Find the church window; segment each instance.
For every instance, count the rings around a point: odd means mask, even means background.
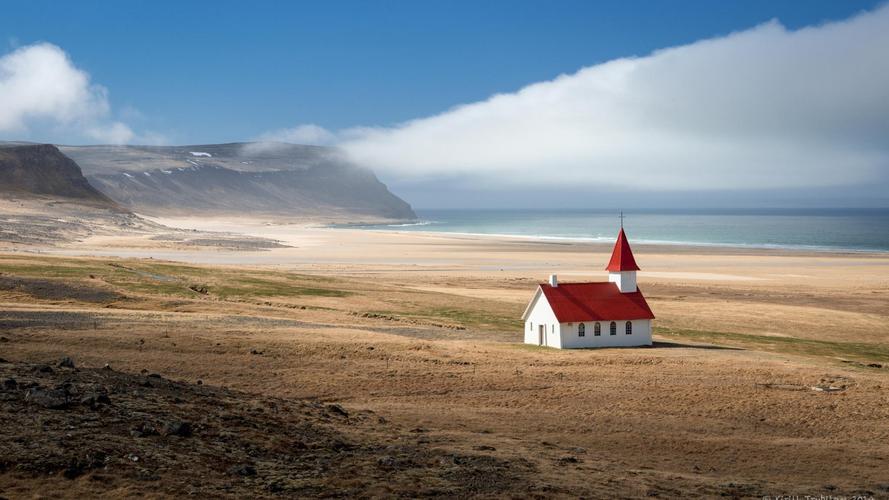
[[[578,336],[582,337],[585,336],[585,325],[584,323],[580,323],[578,326]]]
[[[613,320],[610,324],[610,335],[616,335],[617,328],[616,326],[616,322],[613,322]]]
[[[625,331],[627,335],[631,335],[632,333],[632,323],[631,321],[627,321],[625,327]]]
[[[596,336],[600,336],[601,334],[601,324],[598,322],[596,322],[594,326],[594,335]]]

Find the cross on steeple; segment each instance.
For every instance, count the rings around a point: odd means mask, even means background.
[[[622,230],[623,228],[623,222],[624,216],[622,211],[620,211],[620,216],[619,214],[620,222],[620,226]]]

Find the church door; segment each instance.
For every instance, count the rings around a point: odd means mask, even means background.
[[[546,325],[539,325],[539,343],[538,345],[542,346],[546,345],[545,326]]]

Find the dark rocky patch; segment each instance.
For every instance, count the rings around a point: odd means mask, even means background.
[[[527,479],[534,472],[530,462],[451,452],[411,440],[408,433],[384,423],[370,411],[348,411],[335,404],[259,396],[203,385],[195,385],[109,370],[88,368],[55,370],[47,365],[11,363],[0,365],[0,430],[0,485],[31,481],[44,495],[64,494],[66,482],[74,479],[94,497],[125,491],[131,496],[262,497],[367,496],[371,490],[388,497],[524,496],[532,488]],[[142,384],[150,379],[156,382],[147,387]]]
[[[125,298],[120,294],[97,286],[81,285],[70,285],[60,280],[56,280],[0,275],[0,291],[20,292],[42,300],[73,300],[94,303],[104,303],[111,302]]]

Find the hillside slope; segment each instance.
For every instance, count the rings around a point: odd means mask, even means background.
[[[89,183],[78,165],[53,145],[25,143],[0,142],[0,249],[59,245],[95,236],[124,236],[138,238],[150,238],[153,244],[169,248],[190,248],[208,247],[217,250],[234,250],[261,251],[282,246],[272,240],[224,233],[189,231],[167,227],[136,215],[112,200]]]
[[[350,164],[329,148],[283,144],[233,143],[229,144],[165,147],[155,146],[61,146],[62,150],[78,162],[91,183],[114,200],[135,211],[151,214],[171,214],[184,213],[241,215],[245,213],[293,216],[328,216],[344,218],[414,219],[415,215],[409,204],[397,197],[369,170]]]
[[[67,198],[76,201],[96,205],[111,207],[115,205],[110,199],[91,185],[83,175],[77,164],[65,155],[55,146],[46,144],[34,144],[32,145],[0,145],[0,193],[15,196],[43,196]]]

